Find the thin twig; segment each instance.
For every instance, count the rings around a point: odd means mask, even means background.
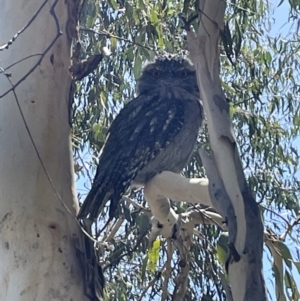
[[[169,294],[168,289],[169,280],[171,276],[172,267],[171,264],[173,252],[174,249],[173,248],[172,242],[170,238],[168,238],[167,241],[167,259],[165,265],[165,271],[163,272],[164,276],[164,280],[162,290],[162,296],[161,301],[163,301],[167,300]]]
[[[292,222],[294,223],[289,224],[287,227],[286,231],[281,235],[280,234],[280,239],[283,241],[285,241],[286,237],[291,230],[292,230],[294,226],[298,225],[300,221],[300,217],[298,217]]]
[[[91,181],[93,181],[88,168],[86,167],[85,163],[79,153],[78,151],[78,155],[80,162],[81,160],[82,165],[85,170],[88,177],[91,183],[93,182]]]
[[[28,72],[15,84],[13,85],[11,81],[12,87],[13,88],[8,89],[6,92],[1,95],[0,94],[0,98],[2,98],[12,91],[22,82],[33,72],[42,61],[45,56],[55,43],[57,40],[62,34],[61,30],[60,29],[59,21],[56,15],[54,10],[59,0],[56,0],[51,7],[50,12],[54,19],[57,30],[57,34],[55,37],[43,53],[40,58]],[[48,1],[49,0],[46,0],[45,3]]]
[[[108,236],[104,241],[104,243],[108,243],[112,241],[117,232],[121,226],[124,220],[125,220],[124,215],[123,214],[117,221],[114,226],[110,232]]]
[[[92,29],[91,29],[80,27],[80,30],[83,31],[90,32],[101,36],[105,36],[107,38],[115,38],[115,39],[129,43],[133,45],[139,46],[146,49],[150,50],[155,51],[154,46],[152,48],[148,46],[142,44],[128,39],[127,38],[123,38],[112,34],[106,31],[101,31],[99,32]]]
[[[261,207],[270,212],[274,214],[275,215],[276,215],[282,219],[287,225],[289,228],[290,224],[289,221],[282,216],[278,213],[274,211],[273,210],[268,208],[263,205],[260,204],[260,208]]]
[[[43,55],[41,54],[43,53],[35,53],[37,54],[33,54],[19,60],[15,62],[3,69],[3,71],[6,71],[15,65],[32,57],[39,56]]]
[[[152,210],[148,209],[137,203],[130,198],[126,196],[123,196],[122,199],[129,203],[136,209],[143,212],[148,216],[152,216],[151,211]]]
[[[138,301],[142,301],[144,296],[145,296],[145,295],[149,288],[153,286],[157,280],[157,278],[155,277],[150,281],[149,282],[147,286],[142,293],[138,300]]]
[[[45,0],[42,4],[37,11],[25,26],[14,35],[12,39],[7,42],[7,44],[5,44],[0,47],[0,51],[5,50],[3,49],[8,49],[11,44],[17,39],[19,35],[25,31],[31,24],[39,14],[42,9],[49,0]],[[54,7],[56,4],[57,3],[54,3]]]
[[[147,229],[141,233],[139,237],[136,242],[135,246],[133,247],[127,252],[113,259],[110,263],[103,267],[103,271],[104,271],[108,268],[113,265],[114,265],[116,264],[114,263],[119,261],[126,256],[129,255],[135,251],[138,247],[141,242],[145,237],[147,233],[148,229]],[[126,247],[124,246],[119,249],[119,251],[121,251]]]

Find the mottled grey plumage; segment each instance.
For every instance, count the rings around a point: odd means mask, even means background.
[[[98,167],[91,190],[81,208],[78,218],[83,219],[88,218],[93,221],[97,218],[101,210],[107,201],[111,200],[109,216],[112,218],[121,197],[132,183],[143,185],[154,176],[162,171],[171,171],[179,174],[189,160],[196,142],[198,131],[202,121],[202,108],[199,102],[199,92],[194,68],[189,62],[180,56],[168,56],[159,56],[153,63],[149,63],[144,69],[138,83],[138,96],[125,105],[112,123],[100,157]]]

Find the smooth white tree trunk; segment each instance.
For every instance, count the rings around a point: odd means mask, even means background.
[[[264,279],[262,273],[263,233],[263,226],[260,211],[246,181],[229,114],[229,107],[222,89],[220,80],[219,43],[220,32],[224,27],[224,17],[226,2],[219,0],[199,0],[199,6],[198,17],[200,22],[198,32],[188,31],[187,36],[188,47],[197,72],[197,77],[203,103],[204,110],[206,114],[211,147],[211,151],[208,155],[204,150],[200,151],[202,161],[208,176],[210,185],[210,193],[213,205],[226,221],[229,229],[229,237],[228,248],[229,252],[228,271],[233,301],[263,301],[267,299]]]
[[[35,300],[87,300],[83,293],[83,282],[74,242],[80,238],[79,228],[71,214],[67,212],[56,196],[39,161],[18,109],[14,94],[11,92],[0,99],[0,254],[1,261],[0,276],[0,301]],[[31,133],[43,162],[58,193],[75,216],[77,209],[74,202],[73,166],[71,153],[70,130],[68,112],[68,102],[71,78],[68,69],[70,62],[70,41],[65,32],[65,27],[68,17],[67,5],[65,1],[59,0],[55,8],[56,13],[63,33],[46,55],[41,63],[15,90]],[[43,52],[55,37],[57,33],[53,16],[49,12],[54,1],[49,1],[33,22],[8,48],[0,53],[0,67],[11,73],[11,81],[15,83],[26,74],[40,57],[35,56],[18,63],[8,70],[4,68],[30,55]],[[25,26],[43,2],[34,0],[29,1],[21,0],[16,1],[2,0],[0,12],[0,46],[8,42],[21,28]],[[12,87],[3,71],[0,75],[0,95]]]

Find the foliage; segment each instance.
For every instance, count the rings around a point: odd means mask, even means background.
[[[298,159],[297,138],[300,129],[299,74],[299,38],[296,31],[297,12],[299,8],[297,1],[290,1],[291,8],[290,12],[291,30],[287,36],[273,34],[272,6],[269,2],[240,0],[228,3],[225,24],[220,51],[222,84],[230,104],[234,127],[247,178],[265,217],[266,230],[271,231],[284,247],[289,243],[288,252],[277,251],[285,259],[286,271],[283,280],[274,271],[276,282],[284,281],[288,301],[300,294],[293,282],[295,273],[290,272],[292,261],[300,269],[294,255],[298,241],[299,188]],[[103,52],[107,54],[98,67],[81,82],[77,82],[73,114],[74,154],[79,187],[88,187],[95,169],[96,159],[103,144],[106,131],[123,104],[134,96],[135,82],[139,75],[144,61],[151,59],[159,52],[183,53],[186,48],[185,35],[180,18],[192,16],[197,9],[195,1],[149,1],[94,1],[86,0],[83,5],[81,17],[81,30],[82,58]],[[139,209],[128,201],[122,199],[115,223],[99,238],[102,242],[100,251],[107,280],[107,300],[160,300],[164,288],[170,293],[165,300],[171,300],[171,294],[175,291],[178,272],[178,258],[174,257],[170,263],[172,270],[167,288],[165,282],[166,276],[163,269],[168,261],[166,250],[167,242],[162,243],[157,271],[153,275],[146,266],[148,244],[149,216],[142,192],[138,191],[131,194],[135,202],[143,207]],[[224,289],[224,273],[221,243],[216,247],[221,230],[213,226],[198,226],[190,253],[191,267],[188,290],[184,300],[225,300]],[[199,177],[204,175],[200,158],[196,152],[191,162],[184,172],[185,176]],[[199,147],[207,140],[205,127],[199,138]],[[187,208],[187,204],[173,204],[181,212]],[[113,238],[110,234],[114,229],[118,231]],[[192,25],[197,29],[197,21]],[[79,198],[84,198],[86,191]]]

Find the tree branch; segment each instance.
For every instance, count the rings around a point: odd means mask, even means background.
[[[229,275],[234,301],[267,300],[262,272],[263,228],[259,209],[248,187],[243,171],[241,160],[239,156],[229,114],[229,107],[222,89],[219,75],[220,71],[219,50],[218,46],[220,33],[224,26],[224,15],[226,4],[223,0],[199,0],[199,29],[197,34],[187,31],[188,48],[197,72],[197,77],[204,109],[206,114],[211,148],[210,157],[201,152],[203,162],[209,178],[211,199],[216,209],[228,221],[229,235],[229,243],[231,247],[231,257],[229,263]]]

